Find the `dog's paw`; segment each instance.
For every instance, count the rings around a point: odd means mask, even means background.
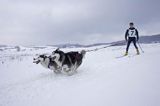
[[[72,68],[74,67],[69,68],[66,64],[64,67],[63,65],[62,72],[64,74],[70,76],[76,73],[76,69]]]

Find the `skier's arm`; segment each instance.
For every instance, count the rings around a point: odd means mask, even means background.
[[[128,29],[125,34],[125,39],[127,42],[128,33]]]
[[[137,29],[136,30],[137,42],[139,39],[139,33]]]

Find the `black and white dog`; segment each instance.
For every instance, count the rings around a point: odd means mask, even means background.
[[[48,68],[52,70],[56,73],[63,73],[68,75],[72,75],[82,63],[84,57],[86,53],[86,52],[87,51],[83,50],[80,52],[69,52],[65,53],[62,51],[58,49],[54,50],[56,51],[53,51],[52,55],[44,55],[46,54],[40,55],[36,58],[35,57],[33,63],[39,64],[39,63],[46,68]]]

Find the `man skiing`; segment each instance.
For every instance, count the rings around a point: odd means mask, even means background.
[[[132,22],[130,23],[129,24],[130,28],[128,29],[127,30],[125,34],[125,39],[127,42],[127,46],[125,56],[129,55],[128,54],[129,47],[131,43],[132,41],[136,49],[137,53],[138,56],[140,54],[137,46],[136,43],[139,39],[139,37],[138,30],[134,27],[134,23]]]

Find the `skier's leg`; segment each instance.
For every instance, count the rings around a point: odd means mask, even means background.
[[[136,37],[133,41],[133,43],[136,49],[138,56],[140,54],[139,51],[139,50],[136,44]]]
[[[131,41],[131,39],[129,37],[127,44],[126,52],[125,55],[128,55],[128,52]]]
[[[133,39],[133,43],[136,49],[138,49],[137,45],[136,44],[136,39],[137,38]]]

